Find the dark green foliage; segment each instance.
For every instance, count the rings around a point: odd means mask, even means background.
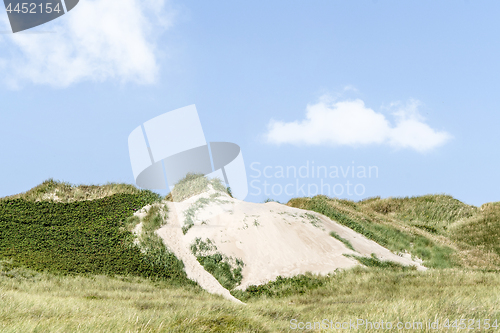
[[[59,203],[42,201],[34,202],[20,199],[0,201],[0,259],[11,259],[20,265],[35,269],[66,274],[82,273],[89,274],[125,275],[129,274],[142,276],[175,280],[187,280],[182,263],[172,254],[160,257],[157,253],[144,254],[133,243],[133,235],[127,230],[124,221],[140,208],[157,201],[160,196],[149,191],[143,191],[139,194],[116,194],[102,199]]]
[[[298,275],[293,277],[287,278],[279,276],[275,280],[264,285],[257,286],[251,285],[245,291],[235,290],[231,291],[232,295],[243,301],[246,301],[252,298],[265,297],[286,297],[291,295],[304,294],[309,291],[321,287],[327,283],[330,277],[326,276],[317,276],[310,274],[306,274],[304,275]]]
[[[184,225],[181,229],[184,235],[185,235],[194,224],[186,224],[188,225]]]
[[[205,269],[207,271],[215,277],[224,288],[228,289],[232,289],[241,283],[243,277],[241,273],[244,265],[243,261],[239,259],[235,259],[216,252],[217,248],[213,242],[207,238],[205,242],[200,238],[196,238],[190,248],[192,253],[196,256],[198,261]]]
[[[237,260],[238,267],[234,269],[231,268],[231,266],[225,258],[224,256],[219,253],[214,253],[216,254],[205,256],[198,256],[197,259],[200,263],[205,269],[207,271],[215,277],[223,287],[230,290],[240,284],[243,277],[241,273],[243,264],[241,261]]]

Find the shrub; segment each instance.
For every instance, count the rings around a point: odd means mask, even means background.
[[[0,259],[11,259],[16,263],[33,269],[68,274],[84,273],[89,274],[126,275],[128,274],[187,282],[187,278],[183,269],[183,264],[172,254],[164,255],[160,261],[156,253],[143,254],[133,243],[134,236],[127,228],[125,222],[137,210],[156,201],[159,197],[148,191],[137,194],[117,194],[100,199],[65,203],[42,201],[35,202],[22,199],[9,199],[0,201]]]

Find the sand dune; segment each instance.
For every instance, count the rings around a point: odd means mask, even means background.
[[[349,268],[360,264],[354,259],[343,254],[370,257],[373,253],[381,260],[388,260],[407,265],[414,265],[420,270],[426,270],[419,262],[411,260],[410,256],[401,256],[394,253],[354,231],[320,214],[272,202],[263,204],[245,202],[232,198],[225,193],[211,189],[181,202],[168,202],[169,216],[167,224],[157,231],[167,247],[180,259],[184,262],[188,277],[198,282],[203,288],[212,293],[220,294],[229,299],[236,301],[222,285],[199,264],[191,250],[191,246],[198,238],[205,242],[209,240],[216,248],[216,252],[231,258],[237,258],[244,263],[242,273],[243,279],[237,289],[245,289],[251,285],[259,285],[274,280],[277,276],[289,277],[307,272],[326,274],[339,269]],[[329,235],[332,230],[351,243],[355,251],[350,250],[340,241]],[[182,226],[192,225],[184,235]]]

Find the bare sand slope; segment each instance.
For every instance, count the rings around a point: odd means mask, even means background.
[[[175,210],[175,205],[170,202],[169,207],[170,214],[168,224],[163,226],[158,230],[156,232],[163,240],[166,245],[176,256],[180,260],[184,263],[186,273],[189,279],[197,282],[204,289],[213,294],[217,294],[221,295],[225,298],[238,303],[243,303],[237,299],[226,289],[209,273],[202,266],[186,245],[183,238],[183,234]]]
[[[244,289],[251,285],[260,285],[273,280],[279,276],[289,277],[307,272],[326,274],[340,268],[348,268],[359,264],[356,260],[343,254],[370,257],[374,253],[380,260],[390,260],[406,265],[415,265],[420,270],[427,269],[407,256],[399,256],[352,230],[335,222],[320,214],[276,203],[256,204],[230,198],[227,194],[211,190],[181,202],[169,203],[169,223],[158,231],[167,246],[185,263],[188,276],[201,276],[194,278],[205,288],[200,281],[206,278],[199,270],[204,268],[197,262],[189,247],[198,239],[205,241],[209,239],[216,247],[216,251],[228,257],[237,258],[243,261],[244,265],[242,273],[243,279],[237,289]],[[356,251],[350,250],[340,241],[328,234],[333,231],[350,242]],[[215,288],[215,283],[207,281],[208,291],[221,294],[219,287]],[[181,230],[181,226],[193,224],[185,235]]]

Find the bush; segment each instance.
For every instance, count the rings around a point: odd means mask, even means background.
[[[125,220],[132,216],[133,212],[157,200],[158,196],[148,190],[137,194],[116,194],[102,199],[62,203],[43,201],[34,202],[21,199],[9,199],[0,201],[0,259],[11,259],[18,264],[38,270],[71,274],[81,273],[90,274],[127,275],[127,274],[180,281],[184,282],[188,281],[181,262],[172,254],[165,256],[159,262],[157,254],[144,254],[133,243],[134,236],[127,228]]]

